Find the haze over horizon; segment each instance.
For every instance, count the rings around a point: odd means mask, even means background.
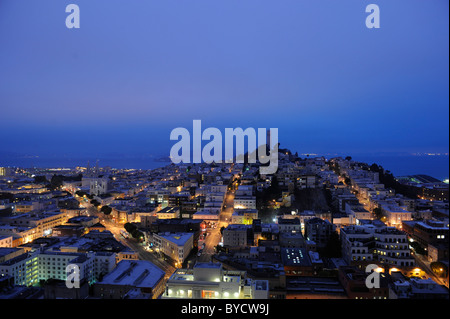
[[[32,1],[25,4],[10,0],[1,0],[0,5],[0,107],[3,121],[0,130],[2,138],[1,152],[45,156],[97,156],[101,154],[117,154],[167,156],[174,142],[169,140],[171,130],[180,126],[192,130],[192,120],[201,119],[204,127],[278,128],[280,146],[301,153],[333,154],[426,153],[449,153],[449,92],[448,1],[376,1],[381,11],[381,28],[374,30],[365,28],[365,3],[358,0],[309,2],[289,0],[277,2],[267,0],[193,1],[161,1],[77,0],[81,13],[81,28],[68,30],[65,25],[67,0]]]

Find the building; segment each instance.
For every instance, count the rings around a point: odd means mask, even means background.
[[[248,245],[249,241],[248,235],[248,231],[251,226],[242,224],[229,224],[223,231],[223,246],[228,247],[244,247]],[[253,240],[251,244],[253,246]]]
[[[24,250],[20,248],[14,248],[0,247],[0,263],[2,263],[6,261],[16,257],[23,254],[24,252]]]
[[[109,183],[108,178],[101,177],[103,178],[91,178],[89,182],[90,194],[93,195],[100,195],[107,194],[109,190]]]
[[[221,263],[196,263],[193,269],[178,269],[170,278],[166,284],[166,288],[162,297],[164,299],[174,299],[178,298],[189,299],[268,299],[269,285],[267,280],[253,280],[246,277],[246,272],[242,271],[224,270]]]
[[[89,297],[89,285],[86,280],[80,281],[79,288],[75,289],[67,287],[66,280],[50,279],[44,283],[44,299],[85,299]]]
[[[164,232],[166,233],[153,233],[152,238],[153,246],[156,251],[163,254],[171,259],[175,266],[179,266],[183,263],[190,253],[193,248],[194,237],[193,233],[182,232],[174,233]]]
[[[14,171],[13,170],[11,167],[0,167],[0,177],[7,177],[12,175]]]
[[[192,215],[192,218],[196,220],[200,220],[211,223],[217,223],[219,219],[219,212],[215,211],[203,210],[199,210],[201,211],[198,211]]]
[[[278,229],[279,229],[279,233],[287,232],[296,233],[301,233],[301,227],[300,220],[298,217],[290,218],[279,217],[277,221]]]
[[[47,252],[42,252],[37,255],[37,274],[39,280],[46,280],[50,279],[65,280],[67,279],[67,272],[66,268],[70,265],[74,265],[78,266],[80,276],[79,280],[85,280],[90,283],[95,280],[94,267],[94,254],[77,253],[55,252],[45,251]]]
[[[23,253],[15,257],[0,263],[0,276],[10,276],[13,280],[14,285],[19,286],[29,286],[36,285],[39,281],[38,273],[37,268],[38,259],[37,254]]]
[[[373,234],[373,230],[371,230],[369,226],[365,227],[359,226],[348,226],[343,228],[340,232],[342,253],[342,257],[346,263],[350,265],[355,263],[364,262],[372,262],[374,259],[373,249],[375,245]]]
[[[283,263],[286,276],[316,276],[319,271],[323,269],[323,261],[321,260],[316,252],[308,251],[303,248],[282,248],[280,251],[282,263]]]
[[[381,205],[381,209],[384,216],[386,216],[386,224],[393,227],[402,228],[402,222],[412,220],[412,213],[401,207],[397,205],[393,205],[387,204],[385,205]]]
[[[239,185],[236,191],[235,195],[239,197],[240,196],[253,196],[254,194],[254,186],[252,185]]]
[[[94,284],[94,297],[104,299],[123,299],[132,289],[137,289],[141,292],[141,296],[144,296],[150,299],[157,299],[164,292],[164,280],[165,272],[150,262],[142,260],[121,260],[111,272],[104,276],[102,280]]]
[[[234,209],[256,209],[256,197],[254,196],[235,196],[234,201]]]
[[[9,235],[0,235],[0,247],[4,247],[9,248],[13,247],[13,237]]]
[[[39,281],[52,279],[65,281],[67,278],[67,266],[74,265],[78,267],[80,276],[80,281],[85,280],[90,284],[113,269],[116,263],[115,258],[115,254],[110,252],[91,252],[87,253],[77,252],[69,252],[69,248],[56,251],[37,249],[39,250],[23,253],[0,263],[0,274],[8,275],[14,278],[14,284],[28,286],[37,284]]]
[[[180,216],[180,208],[178,207],[166,207],[157,212],[156,215],[158,219],[170,219],[179,218]]]
[[[44,204],[38,201],[22,201],[20,202],[15,204],[14,207],[14,211],[19,214],[26,213],[33,211],[40,211],[44,209]]]
[[[340,266],[338,272],[338,277],[340,282],[344,288],[349,299],[388,299],[390,294],[387,275],[380,273],[380,288],[368,288],[366,284],[368,273],[353,266]]]
[[[406,233],[393,227],[386,227],[375,229],[374,235],[375,243],[375,250],[374,252],[377,256],[377,260],[389,265],[401,267],[409,267],[414,266],[415,262],[411,254],[409,247],[407,235]]]
[[[372,225],[366,225],[362,226],[350,226],[346,227],[341,230],[342,253],[342,257],[349,265],[356,264],[367,264],[372,262],[384,264],[397,267],[406,268],[414,266],[415,262],[410,250],[406,233],[393,227],[376,227]]]
[[[12,237],[12,247],[16,247],[30,242],[42,236],[36,232],[35,227],[16,226],[4,225],[0,225],[0,235]]]
[[[448,241],[445,245],[444,243],[429,244],[427,249],[428,253],[428,261],[431,262],[437,262],[442,260],[447,261],[449,260],[449,248]]]
[[[67,220],[67,214],[60,212],[30,212],[13,216],[9,216],[2,219],[2,222],[6,224],[11,226],[28,227],[33,229],[33,237],[35,238],[48,236],[52,233],[52,229],[56,226],[64,224]]]
[[[353,205],[346,203],[345,207],[346,207],[345,213],[346,211],[347,215],[353,215],[356,220],[369,220],[373,219],[373,214],[367,210],[361,205]]]
[[[405,278],[401,278],[396,280],[391,284],[390,289],[390,299],[449,299],[449,293],[447,288],[438,284],[431,279],[411,278],[408,280]]]
[[[86,233],[86,227],[79,225],[70,225],[64,224],[66,225],[60,225],[53,227],[52,231],[52,235],[55,236],[62,237],[69,236],[73,236],[80,237]]]
[[[306,241],[302,234],[300,233],[283,232],[279,234],[279,243],[280,247],[291,248],[303,248],[307,247]]]
[[[412,240],[417,241],[423,248],[427,248],[431,244],[435,244],[442,243],[448,245],[449,235],[449,227],[443,222],[435,220],[427,220],[425,221],[407,221],[403,222],[403,230],[410,236]]]
[[[302,175],[297,178],[297,182],[298,188],[302,189],[311,188],[315,188],[317,185],[317,179],[316,175]]]
[[[231,223],[234,224],[244,224],[248,225],[252,224],[252,223],[254,219],[258,219],[258,210],[254,209],[244,209],[240,210],[237,210],[233,212],[231,219]]]
[[[305,237],[309,240],[315,242],[318,248],[325,248],[331,236],[334,232],[334,226],[327,220],[319,218],[313,218],[306,221],[305,228]]]

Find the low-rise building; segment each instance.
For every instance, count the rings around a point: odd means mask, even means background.
[[[166,299],[173,299],[177,298],[190,299],[268,299],[269,285],[267,280],[253,280],[247,277],[245,271],[224,270],[221,263],[196,263],[193,269],[178,269],[170,278],[167,282],[165,291],[161,298]]]
[[[180,208],[178,207],[166,207],[157,212],[156,213],[157,218],[160,219],[168,219],[179,218],[180,216]]]
[[[104,299],[123,299],[132,289],[139,289],[141,296],[145,296],[151,299],[157,299],[164,292],[164,280],[165,272],[150,262],[142,260],[136,260],[132,261],[128,260],[121,260],[111,272],[104,276],[102,280],[94,284],[94,297]]]
[[[435,220],[427,220],[425,221],[407,221],[403,222],[403,230],[410,236],[412,240],[417,241],[423,248],[427,248],[429,244],[434,244],[443,243],[448,245],[449,235],[449,227],[443,222]]]
[[[411,254],[409,247],[406,233],[393,227],[377,227],[373,225],[366,225],[362,226],[349,226],[341,229],[342,257],[349,265],[354,264],[364,264],[376,262],[401,268],[408,268],[414,266],[415,262]]]
[[[242,224],[231,224],[223,230],[223,246],[228,247],[244,247],[249,244],[248,231],[251,226]],[[250,244],[253,245],[253,242]]]
[[[234,201],[234,209],[256,209],[256,197],[254,196],[235,196]]]
[[[11,248],[13,244],[13,237],[10,235],[0,235],[0,247],[2,247]]]
[[[254,219],[258,219],[258,210],[254,209],[245,209],[241,210],[237,210],[233,212],[231,219],[231,223],[234,224],[244,224],[251,225]]]
[[[305,236],[307,239],[315,242],[318,248],[324,248],[327,244],[331,236],[334,231],[334,225],[327,220],[319,218],[313,218],[306,221],[305,227]]]
[[[185,260],[188,256],[193,248],[194,237],[193,233],[184,232],[172,233],[167,232],[163,233],[152,233],[152,240],[155,250],[163,254],[171,259],[176,266],[180,266]]]

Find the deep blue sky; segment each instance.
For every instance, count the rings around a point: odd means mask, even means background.
[[[177,126],[192,127],[192,119],[202,119],[203,127],[214,126],[222,130],[226,127],[278,127],[280,145],[301,153],[448,152],[449,147],[449,41],[448,0],[319,0],[69,0],[0,0],[0,151],[42,155],[60,153],[69,154],[116,153],[168,155],[173,142],[169,140],[170,131]],[[381,28],[376,30],[365,28],[365,6],[370,3],[378,4],[381,11]],[[65,8],[68,3],[77,3],[81,11],[81,29],[67,29]]]

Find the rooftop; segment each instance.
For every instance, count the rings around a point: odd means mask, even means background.
[[[304,249],[300,248],[285,248],[280,250],[282,262],[286,266],[310,266],[312,265],[309,257]]]
[[[193,233],[183,233],[177,232],[179,233],[158,233],[158,236],[163,238],[174,243],[179,246],[184,246],[187,241],[192,237],[193,237]]]
[[[203,262],[197,262],[194,266],[193,268],[203,268],[218,269],[222,268],[222,264],[221,263]]]
[[[164,278],[165,272],[150,262],[143,260],[122,260],[117,265],[109,274],[107,274],[99,284],[116,285],[121,285],[137,287],[155,287],[159,281]]]

